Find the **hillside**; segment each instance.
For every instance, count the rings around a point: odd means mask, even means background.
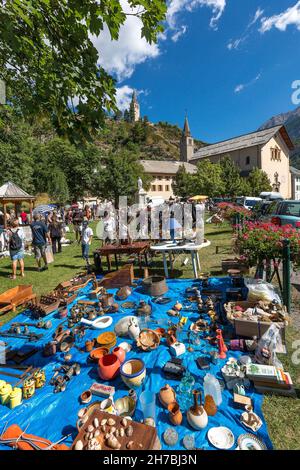
[[[291,165],[299,169],[300,169],[300,106],[294,110],[286,113],[283,113],[273,117],[261,126],[259,130],[265,129],[274,126],[278,125],[283,124],[285,125],[294,143],[296,148],[291,157]]]
[[[141,159],[164,160],[179,160],[180,152],[180,147],[181,129],[177,126],[164,122],[160,122],[156,124],[149,123],[148,121],[141,121],[134,123],[130,123],[123,120],[107,120],[104,129],[101,130],[96,138],[96,145],[105,153],[109,153],[110,151],[123,148],[138,153]],[[202,141],[195,140],[195,150],[205,145]]]

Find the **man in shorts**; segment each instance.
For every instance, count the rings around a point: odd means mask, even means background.
[[[43,271],[48,269],[48,265],[46,255],[47,240],[51,244],[51,240],[47,225],[43,222],[41,220],[40,214],[36,213],[33,218],[34,220],[32,224],[30,225],[32,233],[32,243],[34,250],[35,257],[38,265],[38,271]],[[41,267],[41,262],[42,258],[44,262],[44,267]]]

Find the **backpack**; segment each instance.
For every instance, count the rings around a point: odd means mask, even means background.
[[[22,247],[22,240],[19,235],[17,230],[16,232],[12,232],[12,234],[9,245],[10,249],[11,250],[15,251],[19,251]]]

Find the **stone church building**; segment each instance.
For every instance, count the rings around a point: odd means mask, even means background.
[[[187,119],[186,118],[184,125],[180,146],[181,150],[180,158],[182,162],[187,162],[195,165],[203,159],[209,159],[212,163],[216,163],[226,156],[230,156],[240,169],[242,176],[248,176],[252,170],[256,167],[266,172],[273,187],[273,191],[278,192],[285,198],[291,198],[293,193],[289,158],[294,146],[289,136],[285,126],[281,125],[233,138],[228,140],[205,146],[194,152],[194,141],[192,137]]]

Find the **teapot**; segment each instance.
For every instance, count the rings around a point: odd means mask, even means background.
[[[206,412],[203,406],[202,405],[202,396],[201,392],[197,390],[193,390],[194,405],[190,407],[187,413],[187,418],[188,422],[193,429],[199,430],[203,429],[207,426],[208,422],[208,417]],[[200,404],[198,404],[198,395],[200,398]]]

